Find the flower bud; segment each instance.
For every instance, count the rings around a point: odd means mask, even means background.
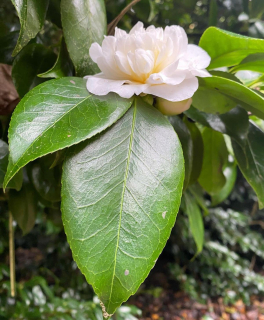
[[[166,100],[162,98],[157,98],[156,101],[156,105],[159,111],[165,115],[176,115],[181,113],[189,109],[192,103],[192,98],[186,99],[187,100],[173,102]]]

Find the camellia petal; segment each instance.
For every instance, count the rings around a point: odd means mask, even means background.
[[[164,29],[151,26],[145,29],[142,22],[138,22],[129,33],[116,28],[115,32],[115,36],[106,36],[103,41],[101,46],[96,43],[92,44],[89,52],[91,57],[97,64],[102,73],[92,76],[87,76],[87,90],[96,95],[105,95],[111,92],[115,92],[125,98],[129,98],[134,95],[149,94],[171,101],[182,101],[191,98],[198,88],[198,81],[196,77],[206,77],[210,76],[206,69],[210,62],[210,57],[204,50],[197,46],[192,44],[188,45],[188,40],[187,35],[183,28],[179,26],[168,26]]]

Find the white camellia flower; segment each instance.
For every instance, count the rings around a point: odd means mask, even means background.
[[[164,29],[151,26],[145,29],[142,22],[138,22],[128,33],[116,27],[114,36],[106,36],[103,41],[101,46],[97,43],[93,43],[90,49],[90,56],[100,69],[101,73],[91,76],[86,76],[87,80],[87,87],[88,91],[96,95],[105,95],[111,92],[115,92],[123,98],[129,98],[134,95],[149,94],[174,102],[190,99],[198,88],[198,79],[195,77],[207,77],[211,75],[204,69],[210,64],[210,57],[204,50],[197,46],[192,44],[188,44],[188,39],[186,33],[182,27],[178,26],[168,26]]]

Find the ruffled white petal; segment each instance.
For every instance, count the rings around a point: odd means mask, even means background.
[[[183,82],[178,85],[173,85],[163,84],[151,86],[146,89],[145,93],[154,95],[165,99],[171,101],[180,101],[188,99],[192,97],[195,92],[198,88],[198,82],[197,78],[193,78],[184,80]]]
[[[191,98],[198,87],[198,81],[196,77],[206,77],[210,76],[206,69],[210,62],[210,57],[204,50],[197,46],[192,44],[188,45],[188,39],[185,30],[178,26],[171,26],[164,29],[151,26],[145,29],[142,22],[138,22],[128,33],[118,28],[115,29],[115,36],[106,36],[103,41],[101,46],[95,43],[91,47],[89,52],[92,59],[97,64],[102,73],[96,75],[87,77],[87,89],[94,94],[99,95],[105,95],[110,92],[116,92],[122,97],[128,98],[135,94],[138,95],[142,93],[151,94],[165,99],[169,101],[180,101]]]

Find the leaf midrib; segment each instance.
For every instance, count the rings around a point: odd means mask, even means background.
[[[20,167],[18,164],[25,155],[30,148],[50,129],[65,116],[69,114],[73,109],[78,107],[81,103],[85,102],[86,100],[92,96],[93,95],[88,95],[87,97],[78,103],[73,105],[69,110],[60,117],[53,123],[44,130],[28,147],[19,158],[16,162],[16,167],[15,164],[13,168],[17,167],[18,168],[14,171],[15,170],[11,170],[9,174],[6,176],[4,186],[6,187],[8,183],[15,174],[19,171]],[[32,161],[40,156],[36,156],[36,157],[26,162],[26,164],[31,161]],[[52,153],[50,152],[46,153],[43,153],[43,156],[49,153]]]
[[[132,121],[131,131],[129,145],[127,160],[125,175],[124,180],[120,206],[119,218],[119,222],[117,240],[114,262],[114,266],[111,284],[110,293],[107,308],[108,309],[111,301],[113,289],[113,284],[115,276],[116,265],[117,259],[117,254],[119,246],[120,234],[122,218],[123,207],[125,190],[126,188],[128,174],[132,149],[133,139],[134,138],[135,122],[137,110],[136,104],[136,100],[135,99],[134,105],[134,109]]]

